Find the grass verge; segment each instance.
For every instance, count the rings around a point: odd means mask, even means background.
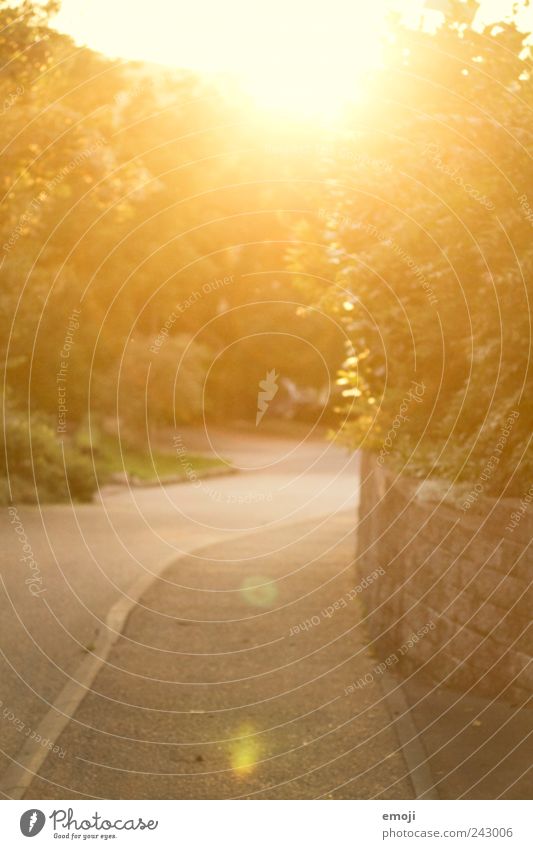
[[[180,478],[185,479],[193,473],[199,477],[215,470],[230,469],[230,463],[221,459],[201,454],[188,453],[178,457],[176,453],[166,452],[159,450],[145,451],[131,445],[120,444],[111,437],[103,437],[99,445],[95,461],[98,477],[101,483],[115,475],[126,472],[130,478],[137,478],[143,481],[170,478]]]

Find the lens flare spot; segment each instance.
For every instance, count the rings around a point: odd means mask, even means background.
[[[253,772],[262,753],[262,746],[255,736],[255,731],[252,725],[246,724],[239,728],[238,733],[238,738],[232,742],[230,749],[230,761],[231,767],[235,775],[240,778],[244,778],[248,776]]]
[[[277,586],[266,578],[259,576],[249,576],[243,582],[241,588],[241,592],[248,603],[253,606],[264,608],[272,607],[278,596]]]

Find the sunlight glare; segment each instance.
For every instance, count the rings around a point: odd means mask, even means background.
[[[194,4],[152,0],[149,9],[137,0],[92,0],[90,5],[81,0],[65,0],[56,22],[58,29],[69,32],[75,39],[107,54],[211,73],[233,74],[262,107],[298,115],[334,116],[343,104],[359,95],[365,73],[379,62],[381,38],[384,32],[388,0],[377,0],[372,4],[358,0],[323,0],[310,4],[301,0],[272,0],[267,4],[251,4],[242,0],[229,0],[222,4],[215,0],[198,0]]]
[[[238,736],[232,743],[230,747],[230,758],[231,768],[235,776],[242,779],[250,775],[256,767],[262,753],[262,747],[257,737],[254,727],[249,723],[244,723],[237,732]]]

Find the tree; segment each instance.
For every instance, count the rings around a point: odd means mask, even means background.
[[[499,23],[479,33],[451,19],[434,34],[395,27],[383,68],[373,81],[365,114],[355,113],[353,135],[345,140],[352,150],[352,162],[333,161],[330,188],[315,217],[300,225],[299,238],[324,246],[309,253],[305,246],[290,255],[291,268],[333,281],[322,301],[343,321],[350,338],[347,361],[339,376],[345,398],[342,415],[349,418],[343,436],[352,444],[363,444],[418,475],[435,474],[454,479],[478,479],[497,448],[508,414],[519,411],[485,486],[486,492],[521,492],[533,469],[529,444],[532,409],[530,362],[533,198],[526,193],[533,177],[531,159],[533,90],[523,35],[512,22]],[[424,387],[423,402],[403,403],[415,383]],[[382,450],[393,429],[389,450]],[[358,167],[366,156],[367,168]]]

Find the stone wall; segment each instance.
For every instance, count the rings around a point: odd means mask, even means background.
[[[509,531],[511,516],[520,502],[508,499],[497,501],[480,496],[467,511],[449,504],[428,487],[385,469],[370,455],[364,455],[361,466],[361,497],[358,528],[358,575],[363,576],[382,566],[386,573],[365,590],[364,597],[369,633],[379,660],[401,665],[404,673],[418,668],[432,680],[463,691],[474,685],[473,693],[522,702],[533,689],[531,614],[532,610],[531,579],[533,560],[533,503],[523,510],[515,527]]]

